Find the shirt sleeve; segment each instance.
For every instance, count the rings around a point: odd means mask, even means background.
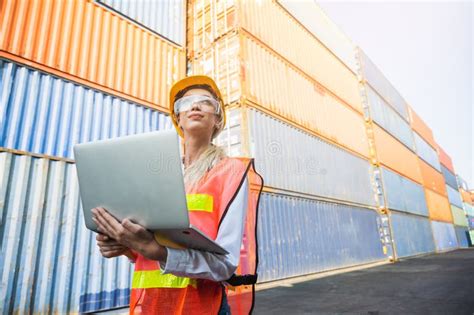
[[[243,232],[245,221],[248,197],[248,181],[246,178],[236,196],[229,207],[228,211],[223,220],[219,229],[215,242],[228,251],[229,254],[225,255],[213,253],[192,249],[175,249],[166,247],[167,251],[167,258],[166,262],[160,262],[161,269],[164,274],[168,273],[183,277],[206,279],[217,281],[223,281],[229,279],[235,271],[239,263]]]

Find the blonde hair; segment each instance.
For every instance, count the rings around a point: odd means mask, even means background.
[[[184,180],[185,184],[190,186],[191,189],[194,189],[204,175],[216,165],[219,161],[227,156],[225,152],[222,148],[211,143],[205,151],[201,153],[197,160],[196,160],[189,166],[185,169],[184,174]]]

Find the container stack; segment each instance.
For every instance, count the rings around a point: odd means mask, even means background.
[[[107,1],[113,8],[91,0],[59,1],[0,1],[0,8],[0,199],[0,270],[2,282],[0,293],[0,313],[71,313],[95,311],[128,305],[131,263],[124,258],[106,260],[102,258],[95,244],[95,236],[84,227],[72,146],[77,143],[109,138],[161,129],[172,128],[169,118],[160,112],[167,108],[167,95],[171,82],[185,76],[184,23],[184,1],[174,1],[166,7],[159,1],[145,11],[136,11],[150,1],[127,1],[128,10],[134,11],[136,19],[124,17],[129,13],[116,5],[126,1]],[[162,25],[148,24],[158,16]]]
[[[448,190],[445,180],[441,171],[441,166],[437,150],[438,145],[435,141],[431,130],[426,124],[415,112],[411,107],[410,109],[411,125],[414,131],[416,148],[419,159],[419,163],[430,217],[436,249],[439,252],[453,249],[458,247],[458,243],[453,223],[453,216],[450,205],[450,199],[448,199]],[[455,202],[455,192],[452,192],[451,203]]]
[[[188,55],[191,73],[212,76],[223,91],[229,119],[226,128],[216,142],[225,147],[229,155],[246,155],[254,157],[257,171],[264,177],[265,186],[260,205],[259,230],[259,281],[263,282],[348,266],[386,260],[379,228],[383,223],[377,211],[377,203],[371,179],[372,169],[361,100],[355,68],[354,45],[341,34],[314,3],[305,1],[306,13],[321,25],[317,28],[302,17],[298,20],[289,13],[296,2],[196,0],[188,3]],[[321,42],[325,38],[333,41]]]
[[[465,248],[469,246],[469,227],[467,213],[465,212],[463,203],[465,202],[462,197],[458,186],[452,161],[449,155],[440,147],[438,147],[439,157],[442,173],[446,183],[446,190],[450,204],[454,227],[458,242],[459,247]],[[470,203],[470,193],[464,193],[464,198]]]
[[[470,190],[468,186],[466,181],[460,176],[456,174],[456,179],[458,186],[459,191],[461,195],[462,203],[465,215],[467,216],[468,225],[469,229],[469,237],[468,241],[470,242],[470,246],[474,246],[474,190]]]
[[[206,74],[215,79],[223,94],[228,118],[226,128],[215,141],[231,156],[254,156],[257,171],[264,177],[265,185],[260,202],[258,228],[259,254],[259,283],[328,270],[453,249],[474,241],[474,194],[454,171],[451,159],[435,142],[432,132],[366,55],[351,42],[312,0],[246,0],[236,1],[214,0],[121,0],[32,1],[0,1],[0,206],[0,271],[2,279],[0,313],[93,312],[127,305],[129,300],[131,267],[127,258],[104,260],[97,249],[94,237],[84,226],[72,146],[78,143],[170,128],[167,96],[172,83],[188,74]]]
[[[408,105],[400,94],[359,47],[357,51],[361,81],[361,93],[364,99],[364,107],[369,128],[368,137],[373,150],[372,150],[377,183],[381,190],[382,199],[381,206],[390,213],[390,223],[395,250],[396,258],[413,256],[431,252],[435,249],[433,241],[429,217],[429,206],[426,201],[426,191],[424,187],[423,174],[421,170],[416,152],[416,140],[418,136],[411,130]]]

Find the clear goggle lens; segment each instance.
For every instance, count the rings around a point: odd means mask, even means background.
[[[219,102],[213,98],[208,96],[202,95],[192,95],[186,96],[181,98],[175,102],[174,107],[174,111],[177,116],[180,112],[185,112],[191,110],[193,106],[198,106],[201,111],[216,114],[220,114],[220,109]]]

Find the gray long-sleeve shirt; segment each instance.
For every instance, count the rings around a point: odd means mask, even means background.
[[[235,271],[239,262],[242,239],[248,199],[248,181],[246,178],[228,209],[228,211],[221,224],[215,242],[228,251],[230,253],[226,255],[217,254],[193,249],[179,249],[167,248],[167,258],[166,262],[159,262],[164,275],[168,273],[183,277],[194,278],[207,279],[215,281],[223,281],[229,279]]]

